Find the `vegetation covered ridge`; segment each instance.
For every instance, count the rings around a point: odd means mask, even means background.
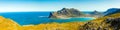
[[[80,26],[80,30],[120,30],[120,13],[115,13],[117,14],[114,14],[100,18],[90,21],[86,23],[81,27]]]

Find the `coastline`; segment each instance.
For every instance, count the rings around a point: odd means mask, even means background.
[[[32,25],[33,24],[27,25],[20,26],[22,25],[20,25],[16,22],[12,20],[10,20],[11,23],[15,24],[17,24],[15,28],[14,29],[24,30],[25,29],[27,30],[31,29],[35,29],[33,30],[40,28],[39,30],[47,28],[52,30],[50,27],[57,29],[57,28],[62,27],[59,29],[64,28],[69,28],[67,29],[66,30],[70,29],[74,30],[75,30],[80,26],[84,25],[86,23],[84,22],[72,22],[60,23],[52,22],[54,23],[44,23],[46,24],[42,23],[44,24]],[[4,20],[7,21],[9,22],[8,20]],[[6,18],[5,18],[3,19],[8,19]],[[11,25],[13,24],[9,24]],[[81,16],[81,18],[82,18],[82,17]],[[6,22],[6,23],[7,23],[8,22]],[[11,27],[12,27],[13,26],[11,26]],[[16,27],[17,27],[17,28],[16,29]],[[73,28],[74,29],[72,29],[72,28]],[[12,28],[12,30],[13,30],[13,29]]]
[[[66,19],[77,18],[91,18],[96,19],[96,17],[69,17],[65,18],[49,18],[52,19]]]

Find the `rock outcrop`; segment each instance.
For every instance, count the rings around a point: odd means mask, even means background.
[[[120,8],[111,8],[109,9],[105,12],[103,13],[105,16],[117,13],[120,13]]]
[[[119,17],[120,13],[115,13],[117,14],[112,14],[112,15],[100,18],[96,19],[92,21],[90,21],[83,25],[81,29],[80,27],[80,30],[120,30],[120,15]]]
[[[79,17],[83,15],[81,12],[76,9],[72,8],[68,9],[69,8],[64,8],[56,12],[51,12],[49,18],[64,18],[75,17]]]

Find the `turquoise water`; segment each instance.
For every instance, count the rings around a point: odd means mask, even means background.
[[[5,16],[3,17],[9,18],[13,20],[19,24],[22,25],[36,24],[47,23],[56,22],[60,23],[69,22],[74,22],[78,21],[79,22],[83,22],[88,21],[94,19],[92,18],[77,18],[63,19],[52,19],[48,18],[48,17],[50,13],[51,12],[10,12],[6,13],[0,13],[0,16]]]

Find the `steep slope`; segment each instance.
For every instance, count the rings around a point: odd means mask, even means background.
[[[52,18],[63,18],[74,17],[78,17],[83,15],[81,12],[76,9],[72,8],[68,9],[69,8],[64,8],[56,12],[51,12],[49,17]]]
[[[105,12],[104,13],[105,16],[117,13],[120,13],[120,8],[111,8],[109,9]]]
[[[15,22],[10,19],[5,18],[1,16],[0,17],[0,30],[19,30],[17,29],[21,27]]]
[[[79,29],[86,30],[119,30],[120,28],[120,13],[116,13],[118,14],[112,14],[114,15],[107,16],[97,19],[93,20],[89,22],[88,22],[82,26],[83,27]]]

